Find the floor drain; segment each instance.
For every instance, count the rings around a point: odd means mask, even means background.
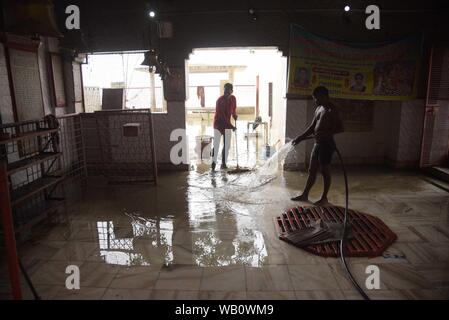
[[[397,238],[396,234],[392,232],[384,222],[378,218],[371,215],[353,210],[348,210],[348,216],[353,234],[352,238],[346,242],[346,256],[361,257],[369,257],[380,256]],[[344,216],[344,208],[336,206],[327,206],[325,207],[297,207],[287,210],[280,216],[275,218],[275,225],[281,240],[291,243],[286,236],[296,230],[308,228],[315,222],[320,219],[326,222],[343,222]],[[311,245],[301,248],[314,254],[326,257],[335,257],[339,256],[339,241],[334,241],[330,242]]]

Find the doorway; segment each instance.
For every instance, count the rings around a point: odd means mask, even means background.
[[[189,138],[189,148],[190,164],[208,167],[210,160],[207,145],[213,135],[213,122],[216,101],[223,93],[223,85],[228,82],[233,84],[233,94],[236,98],[238,119],[236,124],[237,130],[231,141],[228,163],[232,166],[236,164],[238,150],[239,165],[251,167],[266,159],[266,146],[281,146],[285,141],[286,87],[287,60],[277,48],[271,47],[220,48],[194,49],[187,62],[187,79],[186,120],[187,134]]]

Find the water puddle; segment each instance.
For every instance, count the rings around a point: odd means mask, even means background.
[[[283,146],[266,161],[263,165],[254,167],[251,171],[235,174],[228,174],[226,171],[206,172],[200,174],[194,172],[190,175],[188,183],[190,188],[187,196],[189,201],[207,200],[217,202],[236,202],[248,205],[262,205],[271,202],[264,202],[259,199],[258,195],[263,187],[277,178],[279,174],[279,169],[287,155],[291,152],[295,152],[292,145],[289,143]]]
[[[122,265],[181,265],[216,266],[245,265],[255,267],[263,266],[268,256],[263,233],[257,218],[265,205],[274,203],[276,196],[270,188],[264,189],[279,176],[279,169],[287,154],[294,151],[294,147],[288,143],[261,165],[248,172],[237,174],[229,174],[225,171],[207,172],[201,173],[190,170],[187,180],[187,188],[178,192],[185,192],[186,212],[178,212],[159,217],[155,216],[150,217],[134,212],[124,212],[130,223],[124,226],[113,221],[97,221],[97,227],[100,255],[106,263]]]

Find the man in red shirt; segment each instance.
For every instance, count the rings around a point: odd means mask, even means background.
[[[232,133],[236,128],[232,125],[230,120],[231,116],[237,121],[236,106],[236,98],[232,95],[233,91],[233,85],[227,82],[224,86],[224,95],[217,99],[213,127],[214,125],[214,143],[213,154],[212,171],[214,171],[216,165],[221,137],[222,135],[223,137],[222,162],[221,169],[227,169],[226,162],[229,151],[230,142]]]

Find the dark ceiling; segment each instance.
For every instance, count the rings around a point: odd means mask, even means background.
[[[420,1],[416,0],[402,1],[383,0],[369,1],[343,1],[291,0],[277,1],[259,0],[255,1],[235,0],[222,1],[200,0],[161,0],[157,1],[131,0],[124,1],[112,0],[55,0],[54,4],[57,24],[64,35],[64,45],[86,51],[112,51],[145,49],[156,44],[167,54],[173,54],[173,51],[181,51],[185,54],[194,47],[239,46],[268,45],[288,48],[289,27],[291,23],[299,24],[311,32],[337,40],[365,42],[375,42],[392,40],[412,34],[424,34],[429,41],[436,39],[449,38],[449,26],[447,16],[449,0],[436,0]],[[381,11],[381,30],[369,30],[365,29],[365,7],[369,4],[377,4]],[[72,4],[78,5],[81,12],[81,30],[65,30],[66,7]],[[155,21],[167,21],[173,24],[173,37],[169,39],[154,39]],[[157,17],[152,22],[146,14],[150,8],[156,11]],[[343,7],[348,4],[352,7],[349,15],[344,15]],[[249,8],[254,8],[257,18],[255,22],[249,13]],[[28,0],[4,0],[9,5]],[[8,27],[8,5],[4,13]]]

